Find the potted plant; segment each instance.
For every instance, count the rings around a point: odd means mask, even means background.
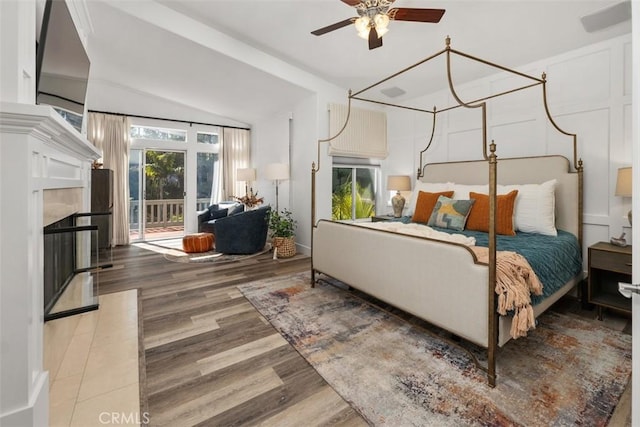
[[[274,248],[274,259],[281,257],[285,258],[294,256],[296,254],[295,237],[295,229],[297,224],[292,216],[292,212],[286,209],[281,212],[275,211],[271,212],[269,220],[269,228],[272,239],[272,243]]]

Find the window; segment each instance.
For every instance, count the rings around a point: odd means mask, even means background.
[[[215,171],[218,169],[218,153],[211,153],[197,152],[197,180],[196,184],[197,198],[197,203],[196,210],[201,210],[205,209],[211,204],[212,198],[219,184]]]
[[[166,237],[170,231],[175,231],[176,235],[182,234],[184,230],[197,229],[197,212],[206,208],[213,202],[218,202],[221,195],[219,152],[222,144],[222,129],[218,126],[137,117],[131,119],[132,125],[130,131],[131,140],[130,211],[131,240],[147,240],[158,238],[162,232],[162,237]],[[181,163],[178,163],[174,157],[181,157]],[[163,229],[171,226],[169,231]]]
[[[68,110],[58,107],[53,107],[55,111],[63,117],[67,121],[77,130],[81,132],[83,117],[81,114],[78,114]]]
[[[197,135],[197,142],[203,144],[218,144],[219,140],[219,138],[218,134],[214,133],[206,133],[198,132]]]
[[[137,126],[131,126],[130,137],[138,139],[168,141],[175,141],[186,142],[187,138],[187,131],[182,130],[168,129],[156,127],[141,126]]]
[[[378,168],[369,166],[341,166],[333,166],[332,187],[332,219],[337,220],[351,220],[369,218],[375,215],[375,206],[377,175]]]

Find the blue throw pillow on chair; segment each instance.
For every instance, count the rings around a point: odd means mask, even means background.
[[[245,205],[238,203],[232,206],[227,209],[227,216],[231,216],[239,213],[244,212],[244,206]]]
[[[218,204],[214,204],[214,205],[209,206],[208,211],[209,209],[209,220],[211,220],[226,217],[228,213],[228,209],[226,208],[221,209]]]

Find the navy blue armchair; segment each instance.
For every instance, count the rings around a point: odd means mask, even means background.
[[[256,209],[242,212],[231,216],[227,216],[210,221],[209,223],[215,236],[215,251],[228,254],[252,254],[258,252],[265,247],[269,223],[269,218],[271,210],[271,206],[263,206]]]
[[[232,203],[222,202],[223,203],[210,205],[207,209],[197,212],[198,224],[198,232],[205,232],[214,233],[213,228],[213,223],[220,218],[237,214],[244,211],[244,206],[243,204],[231,202]]]

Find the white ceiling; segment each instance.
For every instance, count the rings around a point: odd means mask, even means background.
[[[89,52],[92,63],[92,77],[104,83],[132,89],[247,123],[269,114],[285,110],[294,102],[312,93],[317,82],[308,78],[311,74],[343,89],[360,89],[443,49],[446,36],[452,37],[452,48],[513,68],[583,46],[631,32],[631,22],[627,21],[590,34],[581,26],[580,17],[618,3],[620,0],[542,0],[530,1],[396,0],[395,7],[442,8],[447,10],[438,24],[392,21],[382,47],[371,51],[351,26],[317,37],[311,31],[356,15],[354,9],[338,0],[147,0],[108,2],[93,0],[88,3],[94,33],[90,35]],[[410,97],[435,89],[423,78],[419,80],[404,79],[399,85]],[[465,73],[463,68],[455,76],[457,83],[478,78],[478,69]],[[237,41],[232,44],[226,36],[230,36]],[[94,109],[100,109],[100,105],[89,105]]]

